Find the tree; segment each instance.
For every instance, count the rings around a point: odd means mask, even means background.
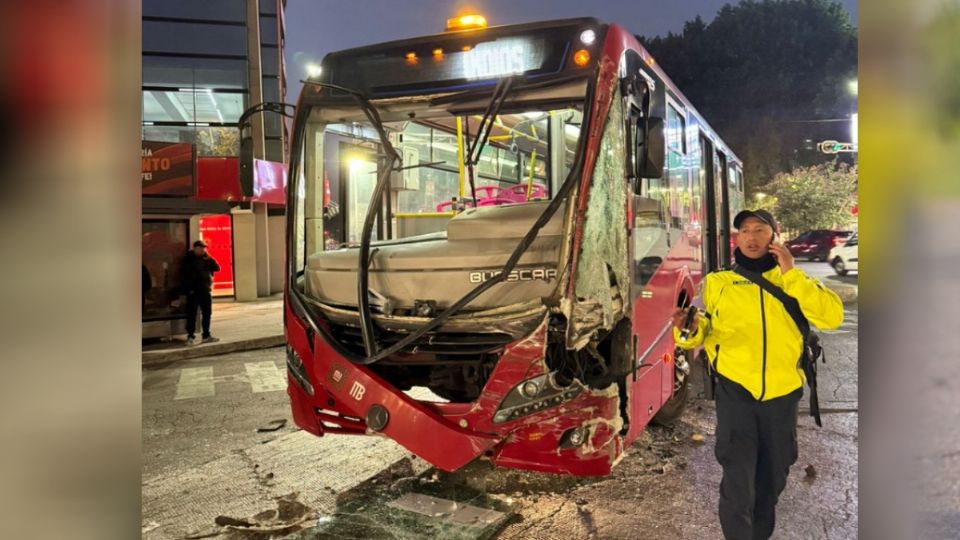
[[[847,139],[848,124],[840,122],[817,123],[810,120],[848,117],[855,109],[855,98],[847,89],[847,83],[857,75],[857,36],[842,5],[830,0],[744,0],[735,5],[728,4],[721,8],[712,22],[705,24],[699,17],[686,23],[682,33],[640,40],[709,123],[743,160],[746,192],[750,194],[777,174],[797,167],[822,163],[830,158],[811,149],[804,149],[804,140]]]
[[[814,229],[845,227],[851,224],[854,220],[852,209],[857,202],[857,175],[854,169],[845,164],[826,163],[808,167],[800,167],[789,173],[780,173],[769,183],[761,188],[767,196],[754,203],[754,207],[764,207],[773,212],[784,230],[798,231]]]
[[[239,129],[234,127],[228,127],[226,128],[210,128],[198,130],[197,135],[197,144],[198,154],[202,156],[237,156],[239,153]]]

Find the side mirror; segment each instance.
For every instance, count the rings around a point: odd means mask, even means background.
[[[248,121],[240,125],[239,174],[240,190],[242,195],[246,197],[252,197],[254,193],[254,143],[252,135],[252,127]]]
[[[664,124],[663,119],[658,117],[638,118],[636,126],[636,176],[640,178],[662,178],[665,156],[665,147]]]

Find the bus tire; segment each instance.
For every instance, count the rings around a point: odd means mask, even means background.
[[[686,408],[690,390],[690,377],[688,373],[679,384],[675,390],[673,395],[659,410],[652,420],[655,424],[668,427],[673,425],[682,415]],[[688,353],[684,352],[684,359]]]

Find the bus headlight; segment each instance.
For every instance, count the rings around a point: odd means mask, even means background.
[[[582,446],[587,443],[591,434],[591,431],[589,427],[581,425],[581,426],[568,429],[561,436],[558,443],[558,449],[565,450],[577,448]]]
[[[575,428],[571,430],[567,433],[566,442],[572,447],[577,447],[583,444],[586,440],[586,430],[581,427],[579,428]]]
[[[493,422],[497,424],[522,418],[561,404],[574,398],[582,392],[582,387],[573,385],[566,387],[559,387],[552,376],[548,374],[532,378],[522,382],[512,389],[504,399],[493,418]]]

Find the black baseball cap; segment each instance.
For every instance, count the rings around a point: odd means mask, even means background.
[[[207,243],[206,245],[202,240],[198,240],[193,243],[193,247],[207,247]]]
[[[776,233],[778,230],[778,226],[777,222],[771,213],[765,210],[759,209],[757,210],[743,210],[736,215],[733,220],[734,228],[739,229],[742,223],[746,218],[753,217],[760,220],[769,225]]]

